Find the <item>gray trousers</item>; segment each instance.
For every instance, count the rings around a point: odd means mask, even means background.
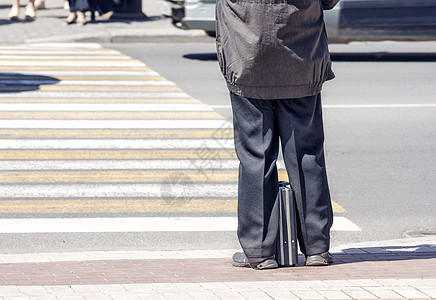
[[[333,220],[333,215],[327,179],[323,147],[324,137],[320,94],[302,98],[271,100],[263,100],[247,98],[230,93],[233,113],[235,149],[240,163],[238,189],[238,239],[247,257],[269,257],[275,254],[279,218],[277,197],[278,189],[278,177],[276,163],[279,150],[279,138],[282,145],[282,151],[291,186],[295,195],[297,206],[297,227],[300,250],[307,256],[328,251],[330,242],[330,230]]]

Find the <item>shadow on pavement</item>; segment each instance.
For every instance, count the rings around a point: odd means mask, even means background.
[[[400,246],[378,247],[352,248],[343,249],[341,253],[333,253],[334,261],[334,265],[361,262],[388,261],[417,260],[426,259],[436,259],[436,245],[426,244],[414,246]]]
[[[217,60],[217,54],[215,53],[198,53],[194,54],[187,54],[183,55],[183,59],[184,58],[192,60],[209,61]]]
[[[355,53],[350,53],[332,52],[331,57],[332,61],[347,62],[372,62],[370,61],[379,62],[432,62],[436,61],[436,52],[416,53],[410,53],[404,52],[400,53],[384,52]]]
[[[38,90],[41,85],[51,85],[56,84],[60,81],[55,78],[47,76],[36,75],[32,75],[16,73],[0,73],[0,93],[17,93],[21,92]]]
[[[436,52],[416,53],[400,53],[382,52],[360,53],[350,53],[332,52],[331,57],[332,61],[347,62],[414,62],[436,62]],[[182,57],[192,60],[209,61],[217,60],[217,56],[216,53],[198,53],[194,54],[186,54]]]

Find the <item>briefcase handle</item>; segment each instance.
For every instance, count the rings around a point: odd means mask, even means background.
[[[279,187],[289,187],[290,185],[291,184],[287,181],[279,181],[278,183]]]

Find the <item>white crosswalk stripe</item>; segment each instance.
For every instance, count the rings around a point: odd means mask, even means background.
[[[195,99],[142,63],[116,51],[105,49],[95,44],[36,44],[32,45],[0,46],[0,214],[15,213],[31,214],[56,212],[81,213],[104,212],[110,214],[128,204],[142,212],[186,212],[190,209],[207,213],[222,212],[233,216],[220,219],[192,217],[146,218],[95,218],[73,219],[69,218],[47,219],[0,219],[0,232],[64,232],[191,231],[236,231],[237,172],[238,162],[235,156],[231,123],[215,113],[211,107]],[[357,226],[341,216],[334,230],[360,230]],[[344,209],[334,203],[337,213]],[[284,164],[280,162],[279,167],[283,176]]]

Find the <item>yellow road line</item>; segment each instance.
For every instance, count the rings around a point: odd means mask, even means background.
[[[182,213],[193,212],[220,212],[237,213],[237,199],[55,199],[57,200],[48,199],[46,200],[4,200],[0,201],[0,213],[75,213],[147,213],[170,212],[178,212]],[[334,213],[341,213],[346,211],[338,204],[332,201]]]
[[[48,60],[44,59],[43,60],[39,59],[26,59],[22,58],[24,59],[0,59],[0,64],[3,62],[21,62],[19,63],[26,62],[72,62],[77,63],[81,62],[82,63],[107,62],[111,63],[115,62],[130,63],[141,63],[140,61],[133,59],[80,59],[75,60],[77,59],[71,60],[73,59],[52,59]]]
[[[138,139],[157,138],[161,139],[174,138],[190,138],[194,139],[199,138],[220,139],[233,138],[233,130],[229,129],[174,129],[170,130],[164,129],[155,129],[151,130],[147,129],[137,129],[133,130],[127,129],[72,129],[0,129],[0,140],[6,138],[33,138],[37,139],[54,138],[66,138],[70,139],[74,138],[81,139],[105,139],[109,138],[114,139],[118,138],[123,139]]]
[[[90,159],[88,160],[127,159],[235,159],[237,154],[232,150],[212,150],[202,150],[134,150],[0,150],[0,160],[77,160],[81,159],[83,160]]]
[[[203,103],[196,99],[191,98],[169,99],[161,98],[163,99],[149,98],[151,99],[143,98],[86,98],[35,98],[28,97],[19,99],[15,98],[0,98],[0,103]]]
[[[345,213],[346,211],[343,207],[334,201],[331,201],[334,214],[335,213]]]
[[[21,111],[1,112],[0,110],[0,119],[61,119],[65,120],[80,119],[105,120],[111,120],[115,119],[120,120],[147,119],[206,119],[224,119],[221,115],[213,111],[205,112],[97,112],[67,112],[63,111],[57,112],[35,112]]]
[[[66,200],[10,200],[0,201],[0,213],[143,213],[166,212],[236,212],[237,206],[237,199],[186,199],[182,200],[164,199],[92,199],[88,200],[78,199],[68,199]]]
[[[102,57],[125,57],[127,56],[121,53],[112,52],[111,50],[104,52],[109,52],[107,53],[88,53],[84,54],[62,53],[33,53],[34,49],[31,50],[27,52],[29,53],[22,53],[22,52],[18,54],[12,53],[0,53],[1,56],[25,56],[23,57],[29,56],[48,57],[46,56],[53,57],[62,57],[66,56],[73,57],[89,56]],[[20,49],[21,52],[24,49]],[[41,50],[44,51],[44,49]],[[102,50],[97,50],[100,51]]]
[[[185,182],[205,182],[209,183],[214,182],[237,182],[238,178],[238,170],[150,170],[145,171],[131,170],[89,171],[84,171],[80,170],[78,171],[0,171],[0,183],[6,184],[7,183],[134,183],[141,182],[148,183],[159,182],[159,183],[168,181],[172,178],[178,178]],[[279,171],[279,176],[280,180],[287,180],[287,175],[285,171]]]
[[[26,70],[35,71],[42,70],[51,71],[49,70],[58,71],[152,71],[149,67],[138,66],[132,67],[95,67],[91,66],[87,67],[71,66],[72,67],[64,66],[32,66],[34,67],[28,66],[0,66],[0,70],[11,70],[9,71]]]
[[[180,88],[176,86],[114,86],[110,85],[106,86],[70,86],[48,85],[40,85],[37,90],[44,91],[60,91],[91,92],[183,92]],[[22,90],[24,86],[0,86],[0,92],[5,91],[18,90]]]

